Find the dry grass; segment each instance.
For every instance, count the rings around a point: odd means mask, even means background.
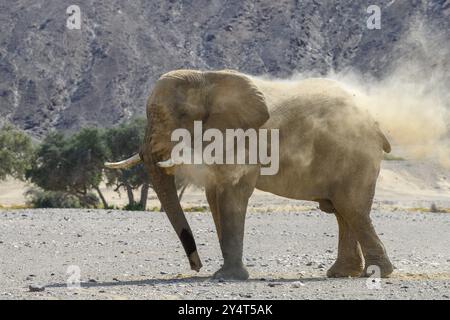
[[[390,154],[385,153],[384,156],[384,160],[389,161],[404,161],[405,159],[401,157]]]
[[[4,205],[0,204],[0,210],[15,210],[28,209],[32,208],[29,206],[24,204],[8,205]]]
[[[446,281],[450,280],[450,273],[399,273],[395,272],[390,278],[394,279],[409,280],[416,280],[420,281],[427,280],[446,280]]]
[[[425,213],[450,213],[450,208],[437,208],[429,207],[431,208],[420,207],[416,207],[414,208],[409,208],[406,210],[411,211]]]

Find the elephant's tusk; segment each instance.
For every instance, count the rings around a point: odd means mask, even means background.
[[[162,168],[171,168],[177,165],[183,164],[180,162],[174,162],[171,158],[165,161],[158,162],[157,165]]]
[[[132,167],[136,165],[142,161],[139,154],[135,154],[130,158],[126,160],[118,162],[113,163],[107,162],[104,164],[106,168],[113,169],[124,169]]]

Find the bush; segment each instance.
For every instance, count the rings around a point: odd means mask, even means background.
[[[50,133],[37,149],[30,167],[26,172],[26,178],[31,182],[43,190],[56,192],[51,195],[57,197],[63,193],[77,197],[80,203],[84,207],[91,207],[98,206],[99,202],[97,197],[90,192],[95,190],[103,201],[103,207],[109,207],[99,187],[102,180],[104,162],[106,159],[107,150],[102,139],[102,131],[94,128],[86,128],[70,137],[66,137],[60,133]]]
[[[35,208],[80,208],[82,207],[78,198],[72,195],[68,194],[64,192],[54,191],[45,191],[36,189],[32,189],[27,191],[26,195],[28,199],[27,204]]]
[[[145,209],[142,204],[143,203],[135,202],[134,203],[128,204],[125,206],[124,206],[123,210],[130,211],[145,211]]]
[[[23,181],[26,170],[30,167],[31,158],[33,153],[33,148],[31,138],[23,132],[15,128],[11,125],[6,125],[0,129],[0,181],[5,179],[9,176]]]

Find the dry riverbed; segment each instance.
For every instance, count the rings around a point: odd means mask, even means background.
[[[317,211],[313,204],[304,202],[302,207],[278,207],[277,212],[251,209],[246,223],[245,260],[252,278],[245,282],[219,282],[210,280],[209,276],[220,266],[221,256],[210,212],[188,212],[188,218],[194,231],[200,256],[205,264],[200,273],[191,272],[179,242],[164,213],[91,210],[0,210],[0,299],[450,299],[450,214],[386,209],[384,203],[376,203],[372,215],[376,227],[397,269],[391,278],[381,280],[379,289],[372,289],[365,279],[327,279],[324,275],[335,259],[337,244],[337,226],[334,216]],[[76,280],[77,269],[80,273],[81,288],[68,290],[67,281]]]

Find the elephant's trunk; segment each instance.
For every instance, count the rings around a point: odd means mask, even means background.
[[[174,176],[165,174],[155,163],[154,159],[147,159],[147,157],[151,157],[151,153],[145,153],[145,163],[153,184],[153,187],[172,225],[181,241],[188,258],[192,270],[199,271],[202,266],[191,230],[180,204],[177,193]]]

